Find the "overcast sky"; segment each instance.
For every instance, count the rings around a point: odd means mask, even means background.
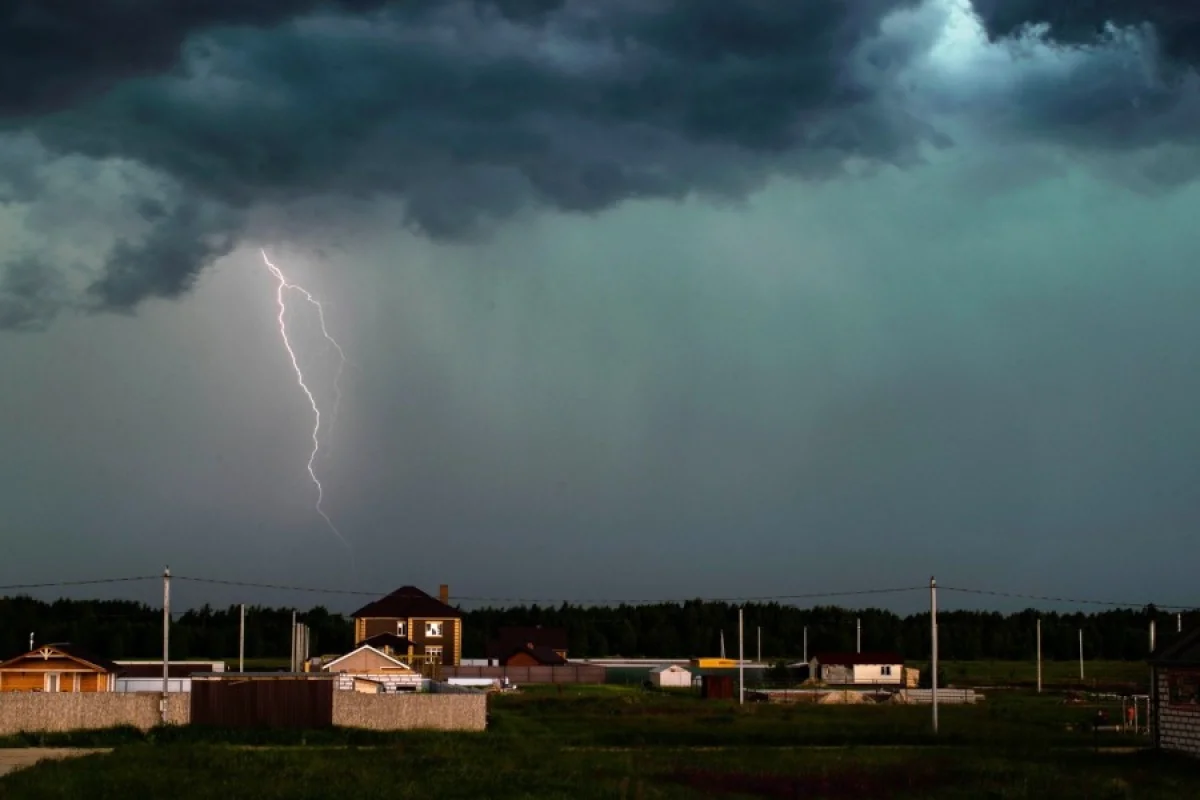
[[[941,583],[1013,592],[1192,605],[1200,539],[1200,358],[1198,19],[1143,0],[1102,4],[932,0],[425,2],[216,2],[184,19],[159,2],[17,0],[0,11],[0,393],[0,585],[155,573],[372,591],[449,583],[455,596],[574,599],[768,595]],[[315,510],[316,490],[306,471],[314,419],[279,336],[275,283],[258,250],[323,301],[328,330],[348,355],[334,420],[336,356],[300,293],[285,292],[292,345],[323,417],[316,471],[344,546]],[[292,594],[182,585],[179,602],[294,602]],[[120,48],[104,46],[134,15],[145,36]],[[154,596],[147,590],[80,589],[73,594]]]

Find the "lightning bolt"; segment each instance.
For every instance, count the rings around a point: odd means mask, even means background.
[[[324,495],[322,484],[317,475],[314,467],[320,448],[321,412],[314,396],[308,386],[287,332],[285,317],[286,312],[285,291],[299,292],[307,302],[316,308],[322,334],[339,355],[339,366],[334,380],[335,398],[333,417],[335,422],[342,395],[339,382],[347,360],[344,351],[328,331],[322,305],[308,290],[301,286],[290,282],[279,268],[269,260],[265,250],[260,250],[265,265],[277,282],[276,299],[279,312],[277,317],[281,336],[299,385],[307,399],[314,415],[314,426],[312,430],[312,448],[306,467],[312,482],[317,490],[315,509],[322,518],[331,532],[342,542],[350,555],[352,570],[356,570],[353,547],[337,527],[322,506]]]

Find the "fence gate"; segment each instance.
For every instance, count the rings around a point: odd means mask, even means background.
[[[311,729],[333,727],[333,681],[296,678],[250,679],[230,678],[214,680],[193,679],[190,701],[191,724],[224,728],[284,728]]]

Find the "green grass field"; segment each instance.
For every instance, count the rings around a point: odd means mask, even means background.
[[[617,686],[536,687],[518,694],[490,697],[490,730],[480,734],[374,734],[352,731],[219,733],[187,728],[151,732],[119,731],[36,737],[35,744],[115,746],[113,754],[42,764],[0,779],[0,799],[104,800],[133,797],[168,797],[174,800],[308,798],[334,800],[378,793],[391,797],[536,798],[932,798],[1194,798],[1200,795],[1200,764],[1144,752],[1122,753],[1097,749],[1147,745],[1144,739],[1088,729],[1099,705],[1067,705],[1060,695],[994,691],[979,707],[942,707],[940,735],[932,735],[928,706],[737,705]],[[1114,718],[1118,707],[1105,705]]]

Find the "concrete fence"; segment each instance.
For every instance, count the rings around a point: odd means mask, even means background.
[[[35,693],[13,692],[0,694],[0,736],[24,732],[55,732],[131,726],[144,730],[154,727],[162,722],[160,707],[161,693]],[[168,699],[168,721],[172,724],[188,724],[190,717],[189,696],[174,694]]]
[[[459,694],[384,694],[374,695],[340,691],[333,694],[333,722],[335,726],[380,730],[432,730],[485,731],[487,722],[487,696],[481,693]]]
[[[146,730],[161,724],[160,693],[0,693],[0,735],[104,729],[126,725]],[[484,731],[487,723],[487,695],[475,690],[465,690],[464,694],[451,689],[450,693],[424,694],[367,694],[339,691],[333,693],[333,722],[334,726],[384,730],[431,730]],[[190,721],[190,694],[172,694],[168,701],[168,723],[187,725]]]

